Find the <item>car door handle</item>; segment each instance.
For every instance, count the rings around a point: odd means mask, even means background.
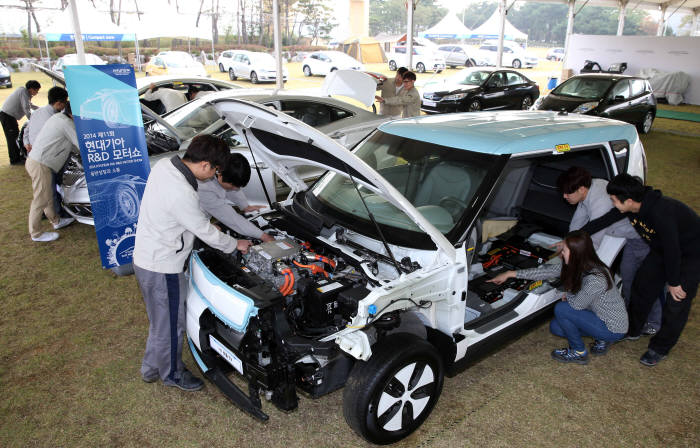
[[[340,131],[336,131],[336,132],[330,135],[330,137],[334,139],[338,139],[344,137],[345,135],[346,134]]]

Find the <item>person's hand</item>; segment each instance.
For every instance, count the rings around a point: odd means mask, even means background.
[[[679,302],[685,299],[686,297],[686,293],[683,289],[681,285],[675,286],[670,286],[669,284],[668,289],[670,294],[673,300]]]
[[[551,248],[555,248],[556,253],[554,254],[559,254],[562,250],[564,246],[564,242],[563,241],[559,241],[547,247]]]
[[[32,145],[31,144],[27,144],[26,146],[25,144],[25,148],[27,152],[27,153],[31,152],[32,148]]]
[[[511,278],[515,278],[516,276],[516,271],[512,270],[511,270],[504,272],[491,279],[486,281],[486,282],[490,283],[494,283],[498,285],[499,285]]]
[[[249,249],[252,244],[253,243],[249,240],[238,240],[237,246],[237,250],[244,254],[247,254]]]
[[[384,103],[385,101],[383,97],[379,96],[375,96],[375,100],[379,102],[380,103]]]
[[[243,210],[243,212],[248,213],[260,210],[265,208],[268,206],[262,205],[250,205]]]
[[[264,232],[260,238],[263,242],[267,242],[274,241],[274,237]]]

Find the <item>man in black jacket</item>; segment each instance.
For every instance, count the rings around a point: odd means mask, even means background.
[[[661,330],[650,340],[647,352],[642,355],[640,362],[648,366],[653,366],[666,357],[677,341],[687,321],[692,300],[696,294],[700,277],[700,217],[686,205],[676,200],[663,196],[660,191],[645,186],[637,179],[627,174],[619,174],[608,184],[607,190],[615,207],[611,212],[585,226],[583,230],[593,233],[599,227],[626,217],[650,247],[650,251],[638,270],[633,284],[629,311],[630,321],[628,339],[638,339],[650,309],[664,284],[668,285],[668,294],[664,305]]]

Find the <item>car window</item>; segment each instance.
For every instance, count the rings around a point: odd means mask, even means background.
[[[406,48],[404,47],[396,47],[395,50],[396,53],[399,54],[405,54],[406,52]]]
[[[227,124],[226,124],[219,129],[219,130],[215,132],[215,135],[219,137],[225,141],[227,145],[231,148],[244,145],[243,139]]]
[[[465,85],[480,85],[490,76],[490,72],[486,71],[465,69],[451,76],[447,79],[449,83],[453,83]]]
[[[574,77],[557,86],[552,92],[551,94],[586,99],[601,99],[612,83],[611,79],[602,78],[580,77]]]
[[[502,72],[497,72],[492,74],[492,75],[487,82],[487,86],[490,87],[496,88],[500,87],[504,87],[506,84],[506,82],[504,78],[504,73]]]
[[[619,81],[613,87],[609,95],[609,99],[614,99],[620,97],[623,99],[629,99],[630,97],[629,81],[625,79]]]
[[[454,50],[455,53],[465,53],[464,49],[460,47],[455,47]]]
[[[512,72],[508,72],[507,75],[507,85],[512,86],[510,85],[515,85],[522,84],[526,82],[523,78],[523,77],[516,73]]]
[[[187,139],[194,137],[219,119],[219,115],[211,104],[205,104],[200,107],[190,108],[183,107],[174,112],[172,118],[177,116],[174,114],[183,115],[181,119],[171,121],[171,117],[168,117],[168,121],[176,124],[172,125]]]
[[[281,105],[283,112],[313,127],[321,126],[352,116],[352,112],[325,104],[314,102],[289,100],[291,101],[283,101]]]
[[[630,80],[631,84],[631,93],[632,97],[635,97],[643,94],[646,93],[646,81],[641,79],[632,79],[634,80]]]

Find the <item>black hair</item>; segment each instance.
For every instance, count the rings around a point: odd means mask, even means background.
[[[591,187],[592,177],[589,171],[581,167],[575,166],[571,166],[567,171],[560,174],[557,180],[557,187],[562,194],[572,194],[582,186],[588,189]]]
[[[625,172],[614,177],[608,184],[606,189],[608,194],[616,196],[619,201],[623,202],[628,199],[631,199],[636,202],[642,202],[643,196],[646,189],[641,180]]]
[[[237,187],[242,188],[248,184],[251,176],[251,169],[248,161],[245,156],[239,153],[233,153],[229,155],[225,164],[220,171],[223,182],[229,183]]]
[[[64,108],[65,109],[61,112],[68,116],[72,119],[73,115],[72,116],[72,111],[71,106],[69,101],[67,102],[66,103]]]
[[[187,95],[190,100],[189,95],[198,93],[200,90],[197,86],[193,85],[190,85],[188,88]]]
[[[599,275],[599,270],[605,277],[608,291],[614,286],[608,268],[600,259],[595,251],[593,243],[589,235],[584,231],[578,230],[570,233],[564,238],[564,243],[569,250],[569,258],[568,263],[562,263],[561,276],[562,285],[565,290],[576,294],[581,288],[583,276],[592,274]]]
[[[48,103],[51,105],[55,104],[58,101],[67,101],[68,97],[68,93],[63,87],[55,86],[48,90]]]
[[[415,81],[416,80],[416,76],[413,72],[409,71],[406,71],[402,76],[403,80],[411,80]]]
[[[397,73],[403,77],[403,75],[409,71],[407,68],[402,66],[397,69]]]
[[[229,148],[223,139],[209,134],[202,134],[193,138],[182,159],[195,163],[203,161],[209,162],[213,167],[220,167],[225,165],[229,152]]]
[[[25,87],[27,90],[32,89],[37,89],[37,90],[41,88],[41,86],[39,82],[35,80],[30,80],[25,83]]]

